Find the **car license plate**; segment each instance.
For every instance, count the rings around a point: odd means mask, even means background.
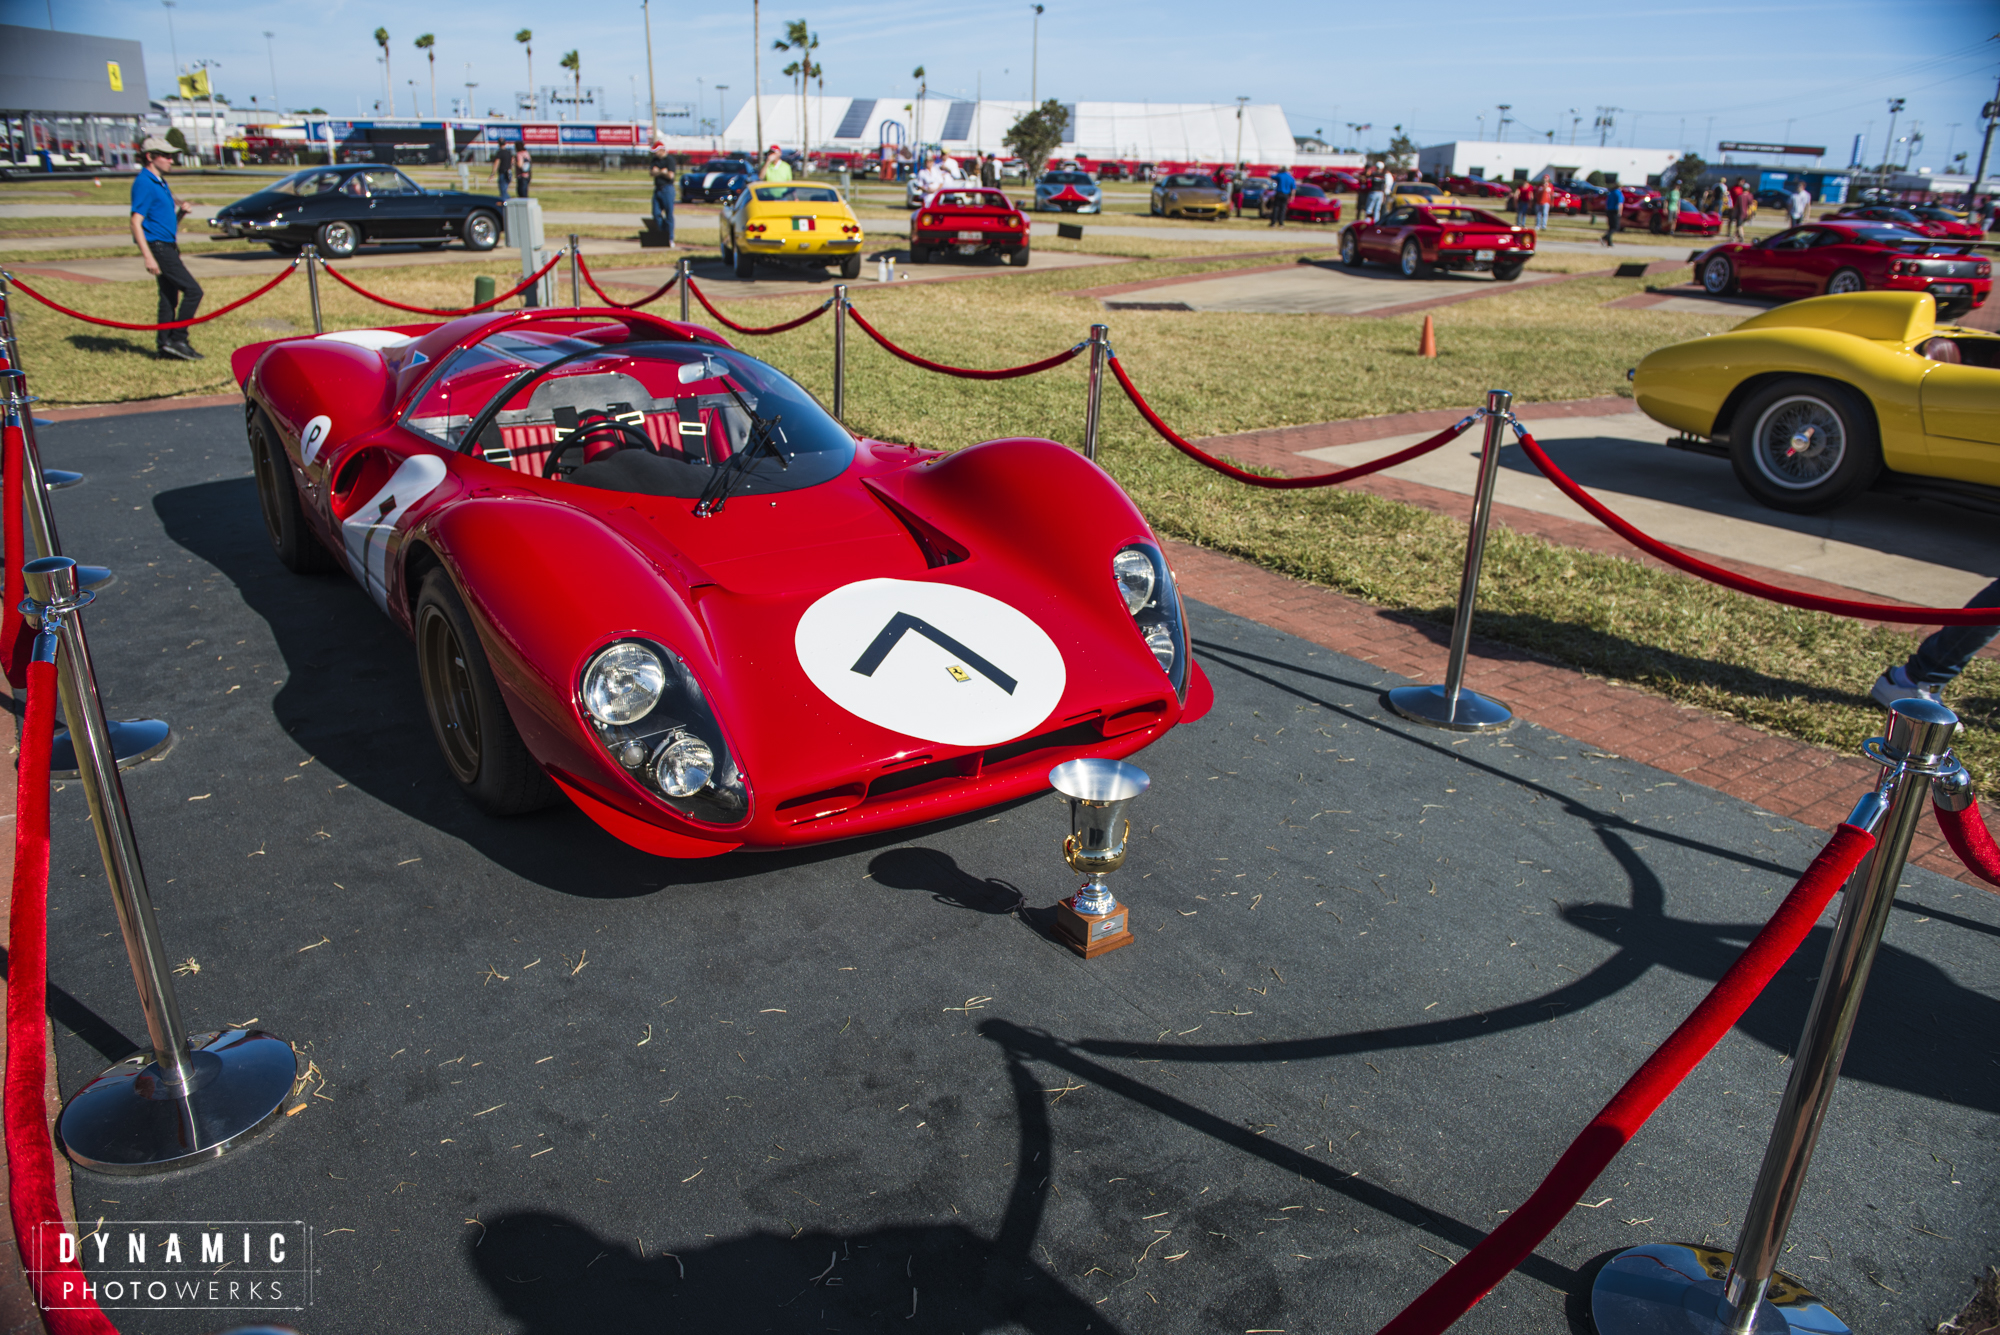
[[[792,230],[797,231],[816,231],[816,219],[812,217],[804,217],[794,216],[792,220]]]
[[[977,253],[980,248],[978,244],[959,244],[956,248],[957,252],[962,255],[972,255]]]
[[[1967,296],[1971,294],[1971,285],[1963,283],[1934,283],[1931,288],[1934,295],[1957,296]]]
[[[1491,250],[1479,250],[1475,252],[1475,260],[1481,262],[1491,262],[1495,257],[1495,252]]]
[[[956,238],[960,241],[967,241],[976,242],[983,240],[983,233],[976,231],[959,231]]]

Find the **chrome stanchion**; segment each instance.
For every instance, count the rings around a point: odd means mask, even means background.
[[[834,286],[834,356],[832,412],[837,421],[844,422],[846,348],[848,287],[844,283]]]
[[[0,269],[0,362],[4,362],[2,369],[22,369],[11,313],[10,273]],[[42,469],[42,479],[45,490],[52,491],[65,489],[79,484],[85,480],[83,474],[66,470]],[[30,418],[30,425],[44,424]]]
[[[1083,448],[1085,458],[1095,461],[1097,457],[1102,384],[1105,358],[1109,349],[1107,324],[1094,324],[1090,327],[1089,348],[1090,346]]]
[[[582,308],[579,264],[579,234],[568,234],[568,267],[572,301],[572,308]]]
[[[690,288],[692,263],[691,259],[683,257],[678,261],[679,315],[680,323],[690,323]]]
[[[316,246],[307,243],[302,249],[302,256],[305,265],[309,297],[310,311],[315,335],[323,334],[324,330],[318,272],[319,258]]]
[[[1511,710],[1502,703],[1463,688],[1465,664],[1498,471],[1503,429],[1510,414],[1511,392],[1490,389],[1482,414],[1486,419],[1481,465],[1470,524],[1462,579],[1450,643],[1446,677],[1444,684],[1401,687],[1389,692],[1389,705],[1399,714],[1415,722],[1461,732],[1493,732],[1511,727],[1515,720]]]
[[[1788,1081],[1734,1253],[1701,1247],[1657,1243],[1623,1252],[1604,1265],[1592,1289],[1592,1315],[1599,1335],[1646,1335],[1671,1328],[1707,1335],[1845,1335],[1849,1328],[1796,1280],[1775,1269],[1802,1188],[1925,800],[1935,793],[1948,802],[1970,789],[1970,780],[1947,746],[1960,726],[1956,714],[1936,701],[1914,698],[1895,703],[1885,738],[1870,739],[1863,750],[1884,766],[1876,787],[1862,798],[1849,822],[1876,831],[1878,842],[1847,886]]]
[[[23,492],[30,544],[36,556],[60,555],[61,545],[48,495],[51,488],[40,460],[35,420],[28,408],[39,399],[27,392],[26,378],[11,343],[8,348],[8,365],[0,370],[0,382],[5,382],[4,395],[0,397],[5,424],[22,432],[24,465]],[[108,568],[97,566],[79,566],[78,579],[83,588],[99,589],[110,583],[114,576]],[[79,481],[82,475],[65,475]]]
[[[218,1156],[240,1146],[277,1116],[296,1079],[297,1061],[288,1041],[258,1030],[226,1030],[191,1042],[183,1024],[102,709],[78,612],[95,596],[76,585],[76,563],[65,556],[35,559],[23,568],[29,599],[41,629],[35,648],[36,658],[56,663],[63,712],[84,741],[80,756],[85,793],[153,1049],[133,1055],[105,1072],[70,1099],[56,1122],[57,1139],[72,1162],[100,1172],[127,1175],[160,1173]]]

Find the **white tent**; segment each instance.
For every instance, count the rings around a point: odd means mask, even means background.
[[[757,142],[757,111],[754,101],[747,101],[727,126],[722,147],[742,152],[775,144],[790,149],[807,142],[815,149],[875,149],[883,140],[885,122],[891,144],[942,144],[954,152],[1004,152],[1003,135],[1033,105],[1025,101],[892,98],[872,99],[832,96],[780,94],[762,98],[763,144]],[[1238,108],[1233,104],[1079,102],[1068,104],[1073,117],[1058,155],[1162,161],[1228,162],[1236,159],[1239,131]],[[1273,103],[1244,106],[1240,126],[1241,155],[1246,162],[1291,164],[1297,151],[1283,108]]]

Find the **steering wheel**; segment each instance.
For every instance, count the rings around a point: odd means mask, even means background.
[[[623,438],[624,446],[636,446],[652,453],[656,448],[650,436],[636,425],[612,416],[603,409],[588,409],[579,414],[577,427],[569,438],[549,450],[543,473],[544,479],[555,479],[560,472],[574,471],[574,467],[564,470],[559,462],[572,450],[585,447],[609,433],[613,438]]]

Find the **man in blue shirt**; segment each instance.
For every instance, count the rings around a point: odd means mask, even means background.
[[[177,240],[179,222],[190,206],[176,200],[164,177],[173,164],[175,150],[164,138],[148,137],[141,148],[145,166],[135,177],[131,193],[131,227],[146,270],[156,278],[159,294],[157,323],[166,324],[194,318],[204,293],[183,262]],[[186,328],[157,330],[157,345],[160,356],[180,360],[201,360],[203,355],[192,348]]]
[[[1605,199],[1607,226],[1602,243],[1608,247],[1615,245],[1615,234],[1622,229],[1622,214],[1625,198],[1622,188],[1614,184]]]
[[[1296,190],[1296,179],[1287,168],[1281,167],[1274,179],[1272,197],[1270,203],[1270,227],[1284,227],[1289,206]]]

